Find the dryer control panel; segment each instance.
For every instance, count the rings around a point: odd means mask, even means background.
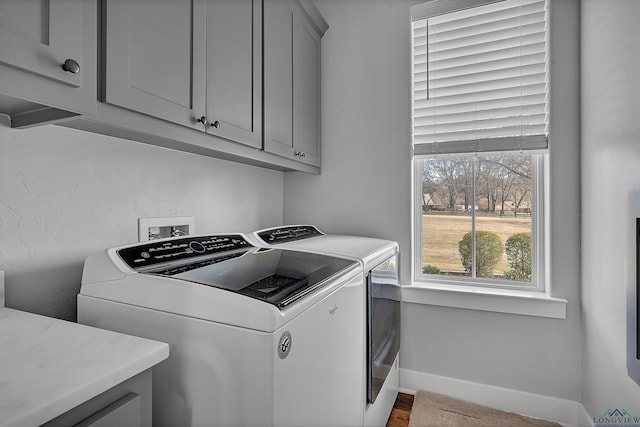
[[[150,241],[150,242],[120,249],[117,252],[123,261],[133,269],[138,270],[159,264],[173,261],[230,251],[252,248],[253,246],[245,240],[243,236],[235,234],[227,235],[192,236],[160,241]]]
[[[257,233],[258,237],[262,239],[265,243],[272,244],[283,243],[291,241],[304,239],[323,235],[324,233],[320,232],[316,227],[309,225],[297,225],[293,226],[287,226],[265,230]]]

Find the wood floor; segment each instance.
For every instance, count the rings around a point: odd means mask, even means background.
[[[414,397],[413,395],[403,393],[399,393],[396,400],[388,421],[385,427],[408,427],[411,410],[413,405]]]

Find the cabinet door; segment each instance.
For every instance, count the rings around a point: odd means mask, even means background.
[[[292,50],[293,36],[293,10],[285,0],[264,0],[264,125],[265,129],[264,144],[264,150],[287,157],[293,157],[293,54]]]
[[[303,162],[320,167],[320,41],[320,37],[316,31],[301,13],[295,13],[294,17],[293,50],[293,138],[295,155]]]
[[[83,19],[83,0],[28,1],[22,0],[3,0],[0,4],[0,63],[75,87],[82,86],[83,53],[82,49]],[[77,73],[65,71],[63,65],[67,59],[75,61],[80,66]]]
[[[207,118],[210,123],[207,132],[258,148],[262,145],[262,2],[258,0],[210,0],[207,4]]]
[[[264,103],[265,131],[264,150],[316,166],[320,166],[319,135],[320,93],[320,36],[307,19],[298,3],[285,0],[265,0],[264,5],[264,86]]]
[[[106,54],[104,61],[105,71],[105,82],[103,101],[155,117],[203,130],[204,126],[196,120],[205,115],[206,25],[206,6],[203,0],[140,1],[134,0],[105,0],[104,19]]]

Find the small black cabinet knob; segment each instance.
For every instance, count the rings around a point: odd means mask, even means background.
[[[203,116],[198,119],[197,118],[197,122],[202,123],[205,128],[207,127],[208,121],[206,117],[204,116]]]
[[[73,74],[78,74],[80,71],[80,65],[75,60],[71,59],[66,59],[63,65],[62,64],[62,69],[67,72],[69,72]]]

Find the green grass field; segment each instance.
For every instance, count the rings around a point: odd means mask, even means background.
[[[444,270],[464,271],[458,250],[458,243],[467,232],[471,231],[471,216],[457,215],[424,214],[423,219],[423,265],[430,264]],[[531,231],[531,217],[523,215],[518,217],[510,216],[476,216],[476,229],[496,232],[501,238],[503,245],[508,237],[516,233]],[[503,259],[498,265],[495,272],[500,273],[509,269],[506,254],[503,254]]]

